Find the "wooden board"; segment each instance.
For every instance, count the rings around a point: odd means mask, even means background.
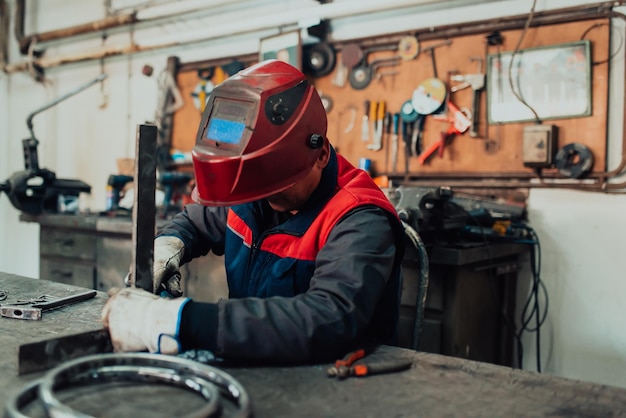
[[[413,92],[422,80],[435,76],[431,54],[425,51],[430,47],[441,44],[443,40],[420,41],[421,52],[413,60],[400,60],[399,65],[380,67],[371,83],[363,90],[354,89],[347,81],[341,88],[334,81],[340,66],[327,76],[311,80],[320,93],[331,98],[334,104],[328,113],[328,138],[335,147],[356,166],[361,158],[371,159],[373,175],[392,174],[389,136],[383,137],[383,150],[375,151],[366,148],[372,142],[361,140],[361,127],[365,100],[385,101],[388,112],[399,112],[402,104],[411,98]],[[545,122],[558,126],[558,148],[573,142],[584,144],[591,150],[595,161],[593,172],[606,171],[608,94],[608,64],[610,29],[608,18],[530,27],[519,48],[524,49],[569,43],[583,39],[590,40],[592,60],[592,87],[591,96],[592,114],[588,116],[550,120]],[[418,177],[422,174],[444,173],[451,176],[507,174],[530,174],[532,170],[524,166],[522,158],[522,130],[533,122],[492,124],[486,127],[487,96],[483,90],[479,115],[478,138],[471,138],[468,132],[457,136],[446,148],[443,157],[435,156],[422,166],[414,156],[409,161],[409,175]],[[487,33],[450,38],[451,44],[433,49],[438,77],[447,83],[449,88],[460,83],[450,81],[450,75],[486,72],[488,55],[514,51],[523,30],[502,31],[503,41],[500,47],[487,45]],[[200,82],[196,70],[178,73],[178,83],[186,104],[174,114],[173,148],[187,153],[193,148],[201,113],[191,97]],[[449,123],[427,116],[424,128],[424,147],[440,139],[440,133],[448,128]],[[472,90],[467,88],[450,94],[451,101],[459,107],[472,109]],[[394,57],[397,51],[388,50],[368,53],[368,61]],[[404,174],[405,159],[400,134],[397,174]],[[476,58],[480,57],[483,61],[481,70]],[[341,62],[341,50],[337,55],[337,62]]]
[[[364,101],[386,101],[388,111],[399,112],[402,103],[411,99],[412,93],[421,81],[434,75],[430,54],[420,53],[413,61],[401,61],[400,66],[379,68],[379,74],[397,70],[397,75],[382,76],[379,80],[374,80],[365,90],[355,90],[348,84],[341,88],[332,84],[336,72],[316,81],[316,85],[323,94],[332,97],[334,104],[329,114],[329,139],[354,165],[362,157],[371,159],[374,173],[382,174],[390,171],[389,143],[385,139],[382,151],[372,151],[367,149],[368,142],[361,141],[361,121],[364,111]],[[479,134],[480,138],[472,138],[466,133],[455,138],[450,146],[446,148],[443,158],[436,156],[424,165],[420,165],[415,157],[410,160],[410,174],[440,172],[454,173],[475,172],[500,173],[530,172],[522,163],[522,128],[532,123],[512,123],[489,127],[489,133],[485,136],[486,96],[483,91],[481,99]],[[559,127],[559,146],[573,142],[585,144],[592,150],[595,158],[594,171],[604,171],[606,164],[606,127],[608,78],[608,63],[592,66],[593,83],[592,96],[592,116],[547,121]],[[485,34],[452,38],[452,45],[435,48],[434,53],[439,78],[445,81],[449,73],[465,74],[478,72],[478,64],[469,59],[497,53],[495,46],[487,48]],[[572,42],[580,39],[583,32],[593,25],[602,22],[590,21],[540,27],[529,29],[521,48],[527,48]],[[607,59],[609,28],[605,25],[588,33],[594,62]],[[424,143],[426,147],[439,139],[440,132],[447,129],[448,124],[427,117],[424,128]],[[472,91],[468,88],[451,94],[452,100],[458,107],[472,107]],[[507,31],[502,33],[504,40],[501,51],[513,51],[522,31]],[[357,110],[355,127],[346,134],[353,108]],[[485,137],[497,143],[496,149],[490,153],[486,149]],[[371,59],[393,56],[394,51],[373,53]],[[398,170],[404,170],[404,156],[401,151],[398,160]],[[422,49],[441,43],[441,41],[423,42]]]

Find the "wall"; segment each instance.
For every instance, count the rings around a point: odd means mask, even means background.
[[[0,74],[0,179],[4,180],[12,173],[23,169],[21,142],[28,134],[25,121],[30,112],[99,75],[103,69],[109,76],[102,87],[95,86],[34,117],[35,133],[41,142],[39,147],[40,165],[52,169],[60,178],[78,178],[92,185],[92,193],[81,197],[82,210],[100,211],[104,208],[106,178],[116,170],[116,158],[133,156],[136,125],[152,119],[157,101],[157,78],[140,75],[143,64],[153,65],[156,74],[164,68],[168,55],[178,55],[183,62],[254,52],[258,46],[258,39],[269,32],[261,31],[254,34],[230,37],[130,56],[120,57],[65,66],[48,71],[50,84],[37,84],[26,73]],[[530,223],[538,233],[542,244],[542,274],[549,296],[549,313],[546,325],[542,330],[541,358],[544,371],[552,374],[626,387],[626,337],[623,319],[626,315],[626,282],[623,278],[626,261],[621,257],[626,239],[626,225],[621,214],[626,210],[626,196],[546,189],[532,189],[529,201]],[[533,1],[529,0],[474,1],[472,6],[462,6],[460,1],[452,1],[446,10],[434,10],[436,5],[401,13],[382,12],[374,15],[338,18],[333,25],[335,39],[348,39],[465,21],[527,13]],[[34,277],[38,277],[38,226],[18,222],[19,212],[12,207],[5,196],[0,196],[0,271]],[[102,18],[102,5],[98,2],[88,3],[77,0],[29,1],[26,34]],[[624,81],[623,58],[621,54],[613,60],[610,125],[609,168],[614,167],[619,159]],[[157,31],[136,31],[134,37],[138,42],[153,38],[161,32],[166,36],[181,32],[206,31],[207,25],[200,22],[187,22]],[[595,2],[572,0],[537,0],[537,10],[572,6]],[[523,337],[525,348],[524,369],[535,369],[534,334]],[[297,5],[298,1],[283,1],[283,7],[267,9],[268,16]],[[111,44],[128,38],[128,33],[112,33],[105,43]],[[71,51],[77,46],[72,43],[51,47],[50,51]],[[11,62],[22,60],[12,39],[10,55]],[[101,40],[82,40],[80,45],[100,45]],[[520,299],[527,289],[520,289]]]

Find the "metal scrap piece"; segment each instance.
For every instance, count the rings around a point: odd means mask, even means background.
[[[51,300],[48,295],[44,295],[28,300],[21,301],[19,300],[13,304],[0,307],[0,316],[14,319],[35,320],[41,320],[42,312],[65,306],[89,299],[93,298],[97,293],[96,289],[60,298]]]
[[[30,320],[41,320],[42,313],[42,309],[34,307],[15,305],[7,305],[0,307],[0,316],[8,318]]]
[[[108,330],[104,329],[98,329],[90,331],[69,335],[62,336],[50,339],[20,345],[18,350],[18,374],[20,375],[47,370],[52,368],[64,362],[87,355],[107,353],[113,352],[113,349]]]

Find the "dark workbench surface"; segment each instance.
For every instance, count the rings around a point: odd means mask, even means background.
[[[393,347],[381,347],[370,357],[370,361],[400,358],[413,360],[413,369],[395,374],[337,380],[326,377],[327,365],[278,367],[221,366],[246,388],[252,398],[255,417],[366,417],[461,416],[626,416],[626,389],[527,372],[494,365]],[[25,384],[43,375],[39,373],[17,377],[17,347],[22,343],[36,341],[58,335],[99,328],[100,311],[106,299],[106,294],[98,294],[96,298],[54,311],[45,312],[41,321],[0,318],[0,403],[3,407],[11,395]],[[141,389],[132,387],[142,410],[141,416],[156,416],[151,411],[159,411],[159,416],[181,415],[185,406],[195,410],[201,402],[195,394],[185,393],[191,400],[184,400],[178,393],[175,402],[158,388]],[[57,283],[0,273],[0,289],[9,291],[9,301],[44,294],[63,296],[83,289]],[[92,397],[103,397],[107,416],[137,416],[137,411],[124,413],[125,403],[114,399],[129,400],[127,386],[106,393],[93,391]],[[37,417],[37,404],[27,412]]]

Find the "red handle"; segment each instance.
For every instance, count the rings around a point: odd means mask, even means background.
[[[430,157],[433,154],[437,151],[440,146],[440,141],[437,141],[432,144],[426,149],[418,156],[418,162],[423,165]]]
[[[365,355],[365,351],[364,349],[360,349],[349,353],[342,359],[335,362],[335,367],[339,368],[340,367],[350,367],[353,363],[359,359],[363,358]]]

